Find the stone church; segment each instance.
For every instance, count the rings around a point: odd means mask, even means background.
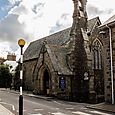
[[[92,19],[88,20],[86,9],[87,0],[73,0],[74,7],[73,16],[73,20],[72,27],[66,29],[53,34],[38,40],[31,42],[28,47],[24,53],[23,69],[24,71],[23,75],[24,89],[33,91],[33,93],[41,95],[54,96],[61,99],[72,100],[70,101],[86,102],[97,103],[105,101],[110,103],[114,97],[115,87],[115,29],[115,16],[112,17],[105,22],[106,23],[101,24],[99,17],[96,17]]]

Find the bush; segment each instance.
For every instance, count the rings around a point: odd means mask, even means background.
[[[5,87],[6,88],[11,87],[12,78],[12,74],[10,73],[9,66],[7,65],[0,65],[0,87],[3,87],[1,88]]]

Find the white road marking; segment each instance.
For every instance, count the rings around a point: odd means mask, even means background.
[[[28,110],[23,110],[23,112],[27,111]]]
[[[55,113],[51,113],[51,114],[56,115],[66,115],[66,114],[59,112]]]
[[[13,111],[15,111],[15,108],[13,104],[12,107]]]
[[[23,112],[27,111],[28,110],[23,110]],[[19,110],[15,111],[18,112],[19,112]]]
[[[80,115],[93,115],[91,114],[79,111],[75,111],[77,112],[72,112],[72,113]]]
[[[91,111],[89,112],[95,113],[101,115],[113,115],[111,114],[110,114],[98,111]]]
[[[57,110],[59,110],[59,108],[54,108]]]
[[[39,113],[36,114],[32,113],[34,114],[30,113],[29,115],[43,115]]]
[[[35,111],[40,111],[45,110],[41,108],[37,108],[39,109],[35,109]]]
[[[56,101],[53,101],[56,103],[60,105],[61,105],[63,104]]]
[[[15,111],[15,108],[13,104],[6,103],[4,102],[0,102],[1,104],[5,104],[11,106],[13,111]]]
[[[75,108],[73,108],[66,108],[64,109],[71,110]]]

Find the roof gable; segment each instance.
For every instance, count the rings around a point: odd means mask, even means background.
[[[65,75],[69,75],[72,74],[72,73],[68,67],[67,64],[66,60],[67,48],[63,46],[51,45],[47,45],[46,43],[46,48],[49,55],[52,63],[55,70],[56,72],[57,70],[58,74],[63,75],[61,74]]]
[[[96,26],[100,26],[101,25],[101,21],[100,21],[99,17],[95,17],[95,18],[89,20],[88,23],[88,29],[87,27],[88,31],[88,32],[92,33],[94,29]]]

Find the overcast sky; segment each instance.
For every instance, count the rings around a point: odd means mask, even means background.
[[[0,0],[0,57],[5,57],[5,59],[8,52],[12,53],[16,53],[16,55],[19,55],[19,47],[17,43],[20,38],[24,38],[26,42],[26,46],[25,47],[24,46],[25,50],[30,42],[48,35],[63,29],[71,26],[72,22],[73,4],[72,0]],[[113,15],[115,14],[115,0],[87,0],[87,6],[88,18],[90,19],[94,17],[99,16],[101,21],[103,22],[105,21]]]

